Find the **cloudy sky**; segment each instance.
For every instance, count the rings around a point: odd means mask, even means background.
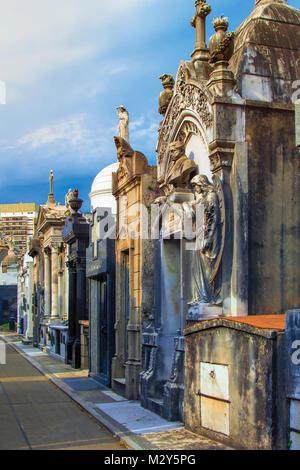
[[[4,82],[6,86],[6,105],[0,105],[1,126],[0,141],[0,203],[35,202],[39,204],[45,203],[49,190],[49,171],[54,170],[54,191],[56,200],[62,203],[69,188],[78,188],[85,203],[83,209],[89,210],[89,192],[94,178],[103,167],[116,161],[116,153],[112,137],[118,134],[117,106],[124,105],[130,112],[130,137],[132,147],[145,153],[150,163],[155,165],[155,149],[158,125],[162,117],[158,113],[158,96],[162,90],[159,76],[164,73],[171,73],[175,76],[180,60],[189,60],[195,41],[195,31],[189,24],[195,10],[193,0],[11,0],[0,0],[0,84]],[[207,40],[213,33],[212,18],[222,14],[229,17],[230,30],[234,30],[250,12],[254,6],[255,0],[209,0],[214,12],[208,17]],[[300,0],[289,0],[289,5],[300,8]]]

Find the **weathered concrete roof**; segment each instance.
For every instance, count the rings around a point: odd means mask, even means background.
[[[251,66],[246,58],[248,46],[253,46],[258,53],[257,57],[253,57],[253,65],[256,71],[264,75],[285,80],[293,80],[300,79],[300,56],[299,52],[300,46],[300,11],[288,5],[280,3],[273,2],[271,3],[259,3],[253,10],[249,16],[238,28],[235,33],[234,48],[234,52],[230,62],[230,68],[234,73],[237,79],[244,72],[251,72]],[[266,67],[266,62],[270,68]]]
[[[184,334],[185,336],[209,329],[213,328],[224,327],[244,331],[253,334],[270,338],[276,336],[277,332],[285,332],[285,315],[259,315],[255,316],[231,317],[220,317],[202,321],[185,329]]]

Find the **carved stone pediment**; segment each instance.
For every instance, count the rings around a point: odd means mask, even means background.
[[[185,112],[192,114],[203,124],[203,128],[209,129],[212,125],[213,119],[207,92],[201,87],[200,83],[197,83],[192,76],[192,71],[189,64],[182,63],[179,68],[177,75],[175,89],[175,93],[170,103],[164,119],[159,128],[159,136],[157,150],[158,176],[158,181],[162,184],[165,180],[166,176],[169,172],[168,163],[168,147],[174,138],[177,123],[181,115]]]

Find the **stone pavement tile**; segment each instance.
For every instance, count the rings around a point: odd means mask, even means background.
[[[201,435],[195,434],[189,431],[184,428],[176,430],[156,433],[146,434],[142,434],[141,437],[160,450],[229,450],[233,450],[232,448],[228,447],[223,444],[209,439]]]
[[[100,392],[94,391],[80,391],[80,396],[86,401],[94,404],[105,403],[113,403],[117,400],[115,400],[113,398],[101,391]]]
[[[94,417],[114,433],[123,439],[125,444],[131,448],[153,450],[229,450],[230,448],[220,443],[187,431],[180,422],[168,422],[152,412],[141,407],[140,403],[129,401],[110,390],[103,387],[96,381],[88,377],[88,371],[75,370],[70,366],[49,355],[38,356],[28,358],[39,364],[42,370],[51,377],[55,378],[55,384],[91,413]],[[85,436],[85,441],[73,435],[70,441],[63,441],[63,436],[58,440],[48,443],[35,443],[33,448],[78,449],[98,449],[99,443],[91,441]],[[106,443],[107,449],[114,449],[114,443]],[[26,355],[26,347],[22,346],[22,352]],[[35,406],[43,406],[38,401]],[[13,344],[19,349],[19,344]]]
[[[20,429],[17,423],[13,409],[8,404],[4,404],[0,403],[0,450],[15,450],[21,448],[28,449],[25,438]]]
[[[90,378],[86,377],[80,377],[76,378],[65,378],[61,379],[62,381],[75,391],[80,391],[99,390],[103,390],[104,388],[100,383]]]
[[[41,381],[39,376],[37,379],[35,376],[27,376],[22,381],[4,382],[0,377],[0,381],[3,385],[13,404],[21,403],[36,404],[42,404],[51,403],[55,401],[66,402],[69,400],[67,396],[61,393],[61,391],[52,384],[48,379]],[[50,383],[52,387],[49,387]]]
[[[117,394],[111,390],[104,390],[103,393],[104,394],[113,399],[113,401],[126,401],[128,400],[124,397]]]
[[[115,441],[104,428],[93,420],[78,407],[74,406],[74,402],[70,401],[64,403],[58,402],[43,404],[32,404],[16,405],[14,408],[32,448],[46,448],[51,447],[55,448],[65,446],[68,441],[70,445],[76,445],[105,444],[118,445]],[[100,437],[95,438],[96,434]]]
[[[55,373],[54,375],[59,378],[64,378],[81,377],[88,377],[88,371],[74,370],[73,368],[70,372],[68,369],[68,371],[60,373]]]
[[[124,401],[126,402],[121,402],[98,404],[96,405],[101,411],[105,413],[111,418],[124,426],[133,433],[138,434],[142,434],[155,432],[165,430],[175,429],[184,426],[179,422],[169,422],[161,418],[161,417],[154,413],[141,407],[140,402]]]

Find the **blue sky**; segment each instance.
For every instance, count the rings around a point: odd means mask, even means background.
[[[172,73],[175,77],[180,60],[189,60],[195,41],[195,30],[189,25],[195,9],[193,0],[66,0],[0,0],[0,79],[7,84],[7,103],[0,106],[1,131],[0,136],[0,203],[34,202],[41,204],[46,202],[49,189],[49,171],[54,170],[54,190],[56,201],[63,203],[69,188],[78,188],[84,203],[83,210],[89,210],[90,205],[88,195],[94,178],[103,167],[116,161],[116,152],[112,137],[118,134],[117,106],[124,105],[130,113],[130,138],[132,147],[144,153],[151,164],[155,164],[155,150],[158,125],[162,117],[158,114],[158,97],[162,89],[159,76],[164,73]],[[214,32],[212,26],[213,16],[229,16],[230,30],[235,30],[248,15],[254,6],[255,0],[209,0],[213,10],[208,19],[207,41]],[[289,0],[289,5],[300,8],[300,0]]]

